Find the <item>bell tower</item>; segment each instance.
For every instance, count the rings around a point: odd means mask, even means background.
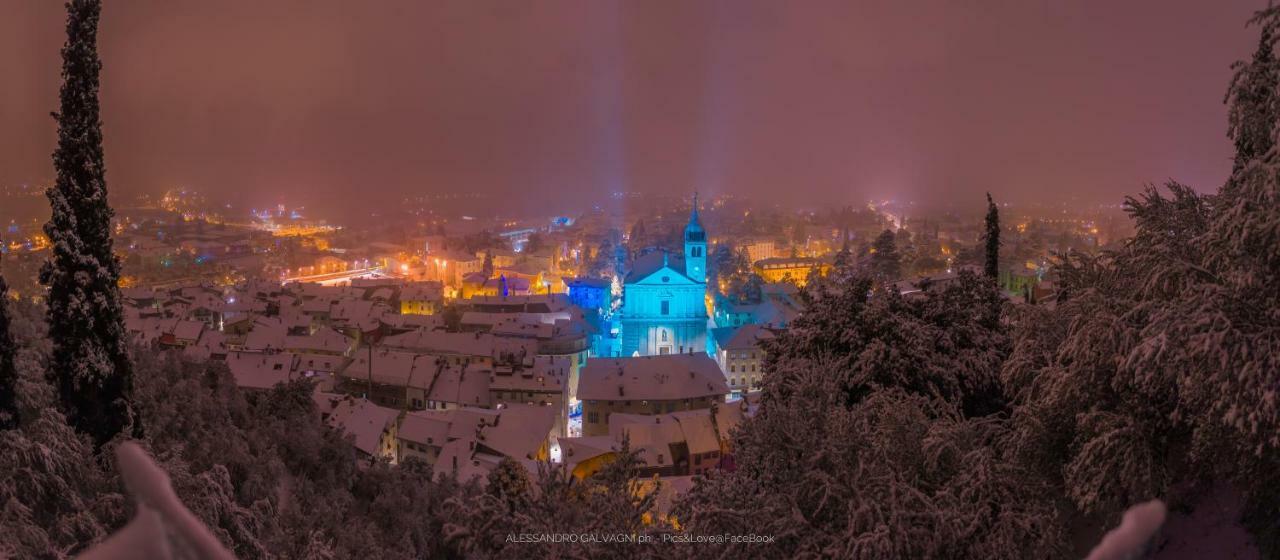
[[[691,279],[700,283],[706,283],[707,244],[706,233],[700,221],[698,210],[698,199],[696,191],[693,197],[692,211],[689,222],[684,231],[684,248],[685,274]]]

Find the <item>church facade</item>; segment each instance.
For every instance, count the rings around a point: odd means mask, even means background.
[[[680,257],[663,252],[650,253],[638,259],[625,279],[620,317],[621,356],[641,356],[706,352],[707,319],[705,299],[706,289],[707,236],[699,220],[696,197],[690,219],[684,231],[684,256]]]

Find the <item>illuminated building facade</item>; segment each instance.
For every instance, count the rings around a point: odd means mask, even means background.
[[[789,258],[769,258],[757,261],[753,265],[754,271],[766,281],[771,283],[784,282],[791,282],[802,288],[807,282],[810,274],[815,271],[824,276],[829,272],[833,265],[832,259],[826,258],[802,257],[791,257]]]
[[[672,256],[664,251],[651,253],[638,259],[626,279],[623,292],[623,304],[620,315],[622,356],[641,356],[705,352],[708,316],[705,303],[706,283],[707,235],[699,221],[696,196],[690,220],[684,231],[684,258]]]

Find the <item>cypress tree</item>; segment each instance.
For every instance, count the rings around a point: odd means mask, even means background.
[[[0,273],[0,430],[17,428],[19,420],[16,397],[17,374],[14,359],[15,348],[10,329],[10,321],[7,308],[8,290],[4,277]]]
[[[53,346],[49,374],[59,393],[60,401],[72,427],[91,436],[98,447],[127,429],[138,435],[142,434],[129,402],[132,391],[132,369],[127,350],[118,281],[120,265],[112,250],[111,227],[112,212],[107,197],[98,94],[101,64],[96,49],[96,36],[101,7],[100,0],[70,0],[67,4],[67,41],[62,49],[63,65],[59,112],[54,115],[58,123],[58,144],[53,156],[57,182],[46,191],[51,203],[51,219],[43,228],[52,244],[52,254],[41,270],[40,281],[48,287],[48,332]]]
[[[1228,105],[1228,137],[1233,140],[1236,153],[1233,168],[1233,175],[1240,170],[1250,161],[1266,154],[1274,145],[1274,131],[1277,119],[1276,90],[1280,79],[1273,50],[1274,44],[1274,28],[1277,16],[1276,9],[1272,8],[1258,13],[1250,22],[1261,27],[1259,43],[1251,61],[1239,61],[1231,66],[1235,71],[1224,102]]]
[[[993,279],[999,279],[999,265],[1000,229],[998,211],[997,207],[994,203],[990,193],[987,193],[988,209],[985,220],[985,233],[984,237],[986,250],[984,271],[986,276]]]

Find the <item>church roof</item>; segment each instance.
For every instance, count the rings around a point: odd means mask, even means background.
[[[691,281],[684,273],[685,268],[683,257],[668,254],[664,251],[655,251],[636,259],[631,270],[625,280],[626,284],[638,283],[664,268],[668,268],[681,277]]]

